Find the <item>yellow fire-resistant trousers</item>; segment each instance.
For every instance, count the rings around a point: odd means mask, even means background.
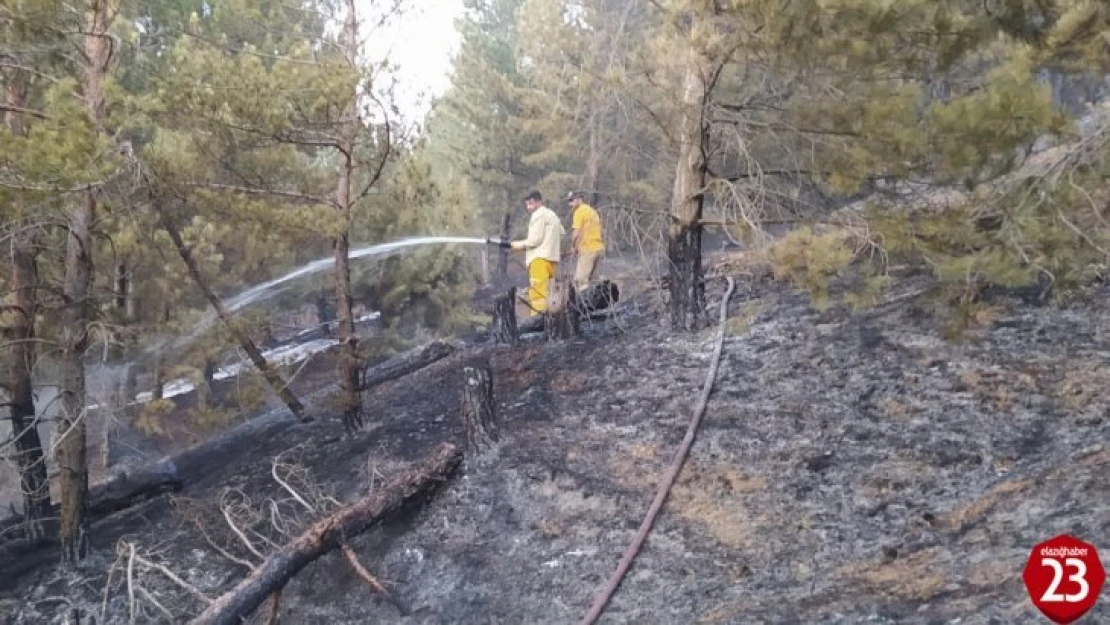
[[[530,285],[528,292],[528,299],[531,309],[530,316],[535,316],[547,310],[550,279],[555,278],[557,263],[537,257],[529,265],[528,269]]]

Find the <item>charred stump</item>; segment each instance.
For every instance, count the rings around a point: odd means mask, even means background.
[[[518,343],[519,335],[516,314],[516,288],[512,286],[506,295],[500,296],[495,300],[493,318],[492,339],[497,343],[514,345]]]
[[[548,309],[544,315],[544,329],[547,340],[565,340],[577,337],[580,330],[580,315],[576,292],[572,285],[562,280],[556,279],[551,281]]]
[[[463,367],[464,379],[461,410],[469,449],[476,449],[495,441],[498,437],[491,371],[486,365],[476,367]]]
[[[620,293],[618,286],[609,280],[604,280],[598,283],[589,286],[576,294],[575,304],[578,309],[579,315],[584,317],[596,312],[610,308],[619,301]]]
[[[587,319],[600,312],[610,309],[619,302],[620,292],[616,284],[606,279],[596,284],[591,285],[579,293],[575,291],[575,296],[573,304],[576,310],[576,317],[580,328],[581,319]],[[522,334],[545,331],[551,315],[544,315],[528,319],[518,324],[518,334]]]

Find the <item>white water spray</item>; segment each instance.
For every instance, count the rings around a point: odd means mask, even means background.
[[[281,291],[278,287],[293,280],[329,269],[334,266],[334,257],[327,257],[310,262],[278,278],[254,286],[226,301],[227,310],[233,313],[247,306],[271,297]],[[415,237],[382,244],[368,246],[350,251],[348,257],[352,260],[364,258],[384,256],[404,248],[433,244],[486,244],[487,240],[482,238],[462,237]],[[191,342],[216,319],[215,313],[210,312],[196,325],[191,333],[175,342],[175,347],[180,347]]]
[[[255,286],[243,292],[226,302],[229,312],[235,312],[250,304],[275,294],[274,288],[292,280],[328,269],[334,265],[334,258],[328,257],[311,262],[276,279]],[[486,239],[460,237],[422,237],[401,240],[389,243],[370,246],[353,250],[349,254],[349,259],[353,260],[365,257],[382,256],[402,248],[435,243],[443,244],[458,243],[486,244]]]

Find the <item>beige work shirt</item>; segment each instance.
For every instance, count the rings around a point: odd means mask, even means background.
[[[561,241],[565,233],[565,229],[556,213],[545,206],[540,206],[531,215],[526,239],[517,242],[525,251],[525,264],[529,265],[537,258],[541,258],[558,263],[561,258]]]

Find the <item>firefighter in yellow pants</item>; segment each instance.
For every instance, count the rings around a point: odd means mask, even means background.
[[[547,310],[549,287],[551,279],[555,277],[557,268],[561,255],[561,244],[565,229],[555,212],[543,205],[542,195],[537,191],[533,191],[524,199],[530,218],[526,239],[511,242],[511,249],[525,252],[525,262],[528,268],[529,282],[528,299],[533,317]]]

